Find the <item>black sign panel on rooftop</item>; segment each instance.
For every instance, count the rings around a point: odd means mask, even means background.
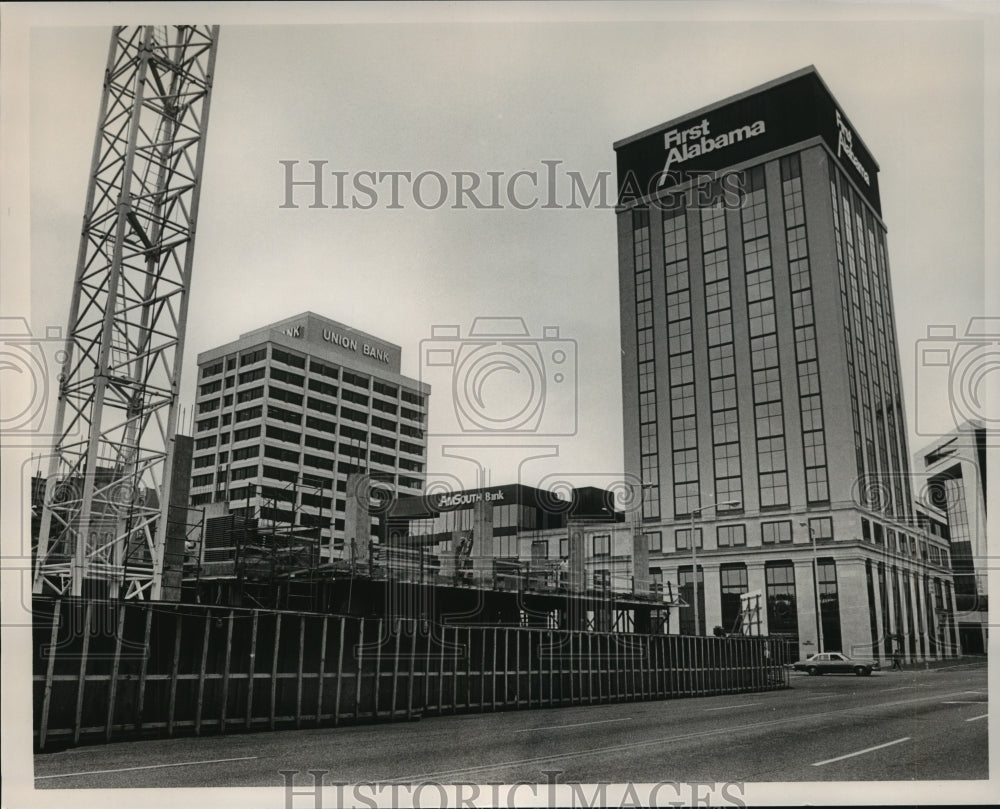
[[[881,213],[877,176],[877,165],[816,73],[811,71],[730,103],[669,125],[617,147],[618,200],[624,204],[698,175],[715,171],[818,136],[822,137],[839,161],[843,169],[877,211]]]

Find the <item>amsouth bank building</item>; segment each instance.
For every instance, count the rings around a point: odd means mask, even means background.
[[[792,655],[825,649],[883,658],[897,647],[907,660],[955,654],[954,595],[946,541],[919,528],[915,518],[889,263],[878,185],[879,165],[814,68],[809,67],[616,142],[619,194],[617,210],[626,470],[643,480],[643,518],[653,575],[676,583],[689,605],[697,590],[699,633],[734,627],[742,593],[761,593],[767,632],[787,637]],[[695,609],[673,610],[671,631],[692,632]]]

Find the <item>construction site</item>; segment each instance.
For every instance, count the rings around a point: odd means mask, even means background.
[[[196,437],[182,432],[179,393],[219,27],[215,26],[122,26],[112,31],[75,272],[51,456],[31,484],[35,749],[126,739],[412,719],[436,714],[658,699],[788,687],[783,645],[760,634],[760,599],[746,599],[738,622],[719,637],[668,634],[668,616],[688,607],[690,597],[649,568],[648,539],[640,523],[591,491],[573,493],[590,506],[572,510],[572,496],[528,524],[495,525],[494,503],[483,495],[442,531],[426,526],[447,509],[439,497],[385,485],[370,446],[344,445],[336,483],[294,474],[284,487],[246,485],[243,501],[230,496],[228,467],[223,494],[193,506],[192,479]],[[335,505],[342,500],[343,528],[331,529]]]

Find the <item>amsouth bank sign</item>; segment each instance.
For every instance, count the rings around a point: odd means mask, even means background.
[[[713,173],[818,136],[824,140],[845,173],[877,211],[881,211],[877,178],[877,164],[851,128],[844,115],[813,69],[807,69],[771,86],[680,121],[654,129],[616,144],[619,203],[626,204],[703,175]]]

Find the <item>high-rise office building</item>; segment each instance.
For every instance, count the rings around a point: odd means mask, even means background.
[[[923,485],[920,489],[928,505],[939,508],[946,516],[952,568],[955,588],[959,637],[963,653],[985,654],[988,637],[988,592],[987,573],[989,557],[987,547],[986,430],[982,422],[968,421],[914,454],[914,470],[921,476]]]
[[[618,230],[626,470],[643,480],[643,520],[661,549],[649,562],[699,605],[679,612],[678,630],[703,632],[715,624],[729,630],[739,614],[739,594],[759,591],[767,604],[768,629],[802,654],[822,648],[882,657],[897,648],[910,658],[947,654],[954,648],[952,576],[927,548],[943,542],[921,530],[915,520],[885,228],[880,205],[877,163],[812,66],[616,142],[619,187]]]
[[[243,335],[237,340],[199,354],[191,498],[192,507],[224,502],[232,514],[255,519],[261,528],[316,534],[321,559],[339,555],[343,548],[348,474],[361,471],[400,495],[421,493],[425,478],[428,385],[402,375],[400,347],[308,311]]]

